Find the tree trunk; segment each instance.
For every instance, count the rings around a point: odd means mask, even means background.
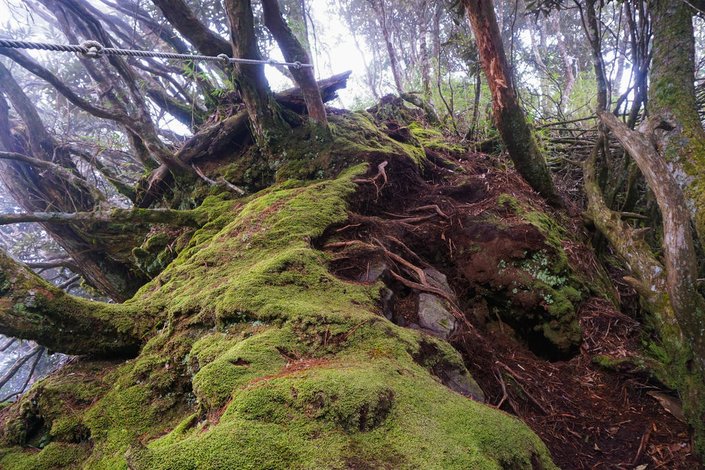
[[[655,3],[652,11],[653,31],[653,63],[650,76],[649,107],[650,116],[657,116],[663,123],[655,132],[660,152],[675,169],[678,183],[688,199],[698,236],[701,242],[705,242],[705,150],[705,133],[697,111],[694,82],[695,55],[694,46],[694,34],[692,22],[692,10],[686,3],[660,0]]]
[[[0,100],[0,127],[6,131],[0,134],[0,146],[20,155],[31,154],[35,156],[24,161],[16,159],[4,160],[1,164],[9,176],[5,180],[6,186],[18,204],[29,212],[43,212],[50,208],[61,212],[92,211],[101,202],[87,187],[87,183],[80,178],[65,148],[60,148],[46,131],[34,107],[5,67],[0,64],[0,88],[9,98],[28,129],[28,143],[24,149],[20,140],[9,133],[10,127],[5,100]],[[116,300],[126,300],[146,281],[135,269],[127,253],[114,243],[101,246],[94,228],[89,230],[79,225],[56,226],[44,223],[45,228],[81,267],[80,272],[90,284]],[[46,163],[33,163],[32,160],[40,160]],[[58,165],[63,171],[55,170]]]
[[[404,92],[403,81],[395,48],[392,39],[387,17],[385,6],[385,0],[377,0],[372,4],[377,17],[378,22],[380,26],[384,40],[397,93],[400,95]]]
[[[312,63],[311,58],[289,27],[282,16],[278,0],[263,0],[262,2],[265,24],[276,40],[287,62]],[[315,122],[325,127],[328,123],[326,112],[312,68],[306,67],[301,68],[289,67],[290,71],[300,88],[305,101],[309,117]]]
[[[190,42],[203,54],[215,56],[219,54],[229,54],[231,51],[231,47],[227,40],[224,39],[212,31],[198,19],[186,2],[182,0],[151,0],[161,11],[164,15],[180,34]]]
[[[68,295],[61,290],[49,284],[25,267],[17,263],[0,250],[0,278],[2,285],[0,292],[0,330],[3,334],[36,341],[52,350],[78,355],[90,355],[94,357],[129,357],[137,354],[140,343],[139,336],[136,332],[139,321],[139,314],[119,305],[85,301]]]
[[[665,277],[662,269],[641,272],[641,284],[632,283],[642,297],[655,299],[649,309],[656,315],[659,334],[667,349],[671,362],[671,368],[667,373],[673,384],[680,392],[685,414],[694,432],[695,451],[701,456],[705,455],[705,334],[705,301],[697,289],[697,256],[694,245],[689,213],[684,195],[665,160],[654,148],[649,137],[653,135],[653,124],[659,121],[649,121],[652,130],[647,130],[646,135],[630,129],[610,113],[602,112],[599,118],[605,123],[639,167],[650,189],[654,192],[663,220],[663,242]],[[611,239],[624,237],[624,233],[614,234]],[[641,253],[650,253],[646,246]]]
[[[517,170],[529,184],[533,188],[552,204],[561,206],[562,202],[555,189],[551,175],[521,108],[518,103],[505,53],[491,0],[463,0],[463,4],[475,36],[482,66],[487,77],[492,95],[495,122],[504,143]]]
[[[478,137],[478,129],[480,109],[480,103],[482,87],[481,71],[477,70],[475,76],[473,108],[472,118],[470,126],[466,135],[466,140],[475,141]]]
[[[248,113],[252,126],[253,133],[258,144],[264,148],[268,148],[273,136],[273,132],[283,124],[277,104],[274,100],[267,80],[264,73],[264,66],[260,64],[247,64],[237,63],[234,65],[235,71],[235,81]],[[262,60],[255,34],[253,13],[251,4],[251,0],[226,0],[225,4],[231,28],[231,38],[234,56],[238,58]]]
[[[569,106],[570,96],[575,85],[576,79],[574,70],[573,59],[568,52],[565,41],[565,35],[563,35],[560,22],[561,16],[560,10],[554,13],[554,17],[552,24],[555,33],[558,37],[557,45],[563,66],[563,70],[565,74],[564,81],[564,85],[561,91],[560,113],[566,112]]]
[[[419,49],[423,98],[430,106],[433,106],[433,97],[431,89],[431,58],[428,45],[429,24],[427,18],[431,10],[426,0],[421,3],[421,13],[422,23],[420,27]]]
[[[588,198],[588,212],[598,228],[606,237],[637,278],[624,278],[639,294],[657,332],[667,358],[663,367],[657,374],[681,393],[685,415],[693,428],[696,451],[701,454],[705,449],[705,338],[705,301],[697,290],[697,257],[693,241],[686,201],[682,191],[663,157],[652,144],[653,130],[660,121],[652,117],[642,125],[646,134],[632,130],[606,110],[609,93],[601,48],[600,32],[594,0],[588,0],[585,25],[591,45],[598,87],[598,115],[600,119],[600,137],[585,165],[585,187]],[[598,153],[603,150],[606,143],[606,127],[610,130],[638,166],[655,196],[663,219],[663,245],[665,264],[657,260],[648,244],[636,234],[632,228],[620,220],[619,214],[610,210],[606,204],[596,177]]]

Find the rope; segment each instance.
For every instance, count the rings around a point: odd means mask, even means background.
[[[0,48],[27,49],[77,53],[89,58],[98,58],[102,56],[110,56],[151,57],[167,59],[218,62],[225,64],[255,64],[288,66],[295,69],[308,68],[313,68],[313,64],[304,64],[298,61],[294,62],[281,62],[273,60],[260,60],[228,57],[225,53],[217,56],[210,56],[194,54],[185,54],[114,48],[108,48],[96,41],[89,40],[77,45],[68,45],[0,39]]]

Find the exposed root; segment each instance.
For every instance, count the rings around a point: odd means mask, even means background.
[[[395,171],[378,167],[374,176],[357,180],[362,184],[346,225],[330,229],[322,246],[333,253],[332,272],[359,283],[382,280],[395,295],[393,320],[401,325],[415,326],[419,294],[426,293],[442,298],[460,325],[450,341],[463,354],[467,366],[494,407],[515,414],[530,425],[547,444],[560,468],[634,468],[648,463],[649,468],[690,468],[698,465],[690,452],[687,427],[664,409],[646,392],[664,389],[644,368],[640,349],[645,330],[635,318],[619,312],[609,300],[594,298],[586,299],[577,313],[584,338],[576,355],[561,362],[549,362],[531,352],[516,329],[489,311],[494,330],[477,321],[472,309],[482,305],[484,294],[476,292],[453,266],[468,249],[457,236],[488,220],[510,227],[527,226],[520,213],[498,203],[499,195],[507,195],[538,212],[550,213],[550,209],[511,171],[494,171],[492,161],[481,155],[466,155],[467,160],[454,161],[464,172],[449,172],[442,166],[427,165],[426,181],[411,180],[412,174],[396,170],[396,162],[390,162]],[[588,245],[576,238],[561,243],[572,269],[583,273],[586,282],[597,284],[605,273]],[[635,294],[621,279],[624,273],[612,272],[616,288],[609,296],[624,302],[634,302]],[[444,272],[454,292],[449,293],[433,285],[427,274],[431,267]],[[584,230],[579,207],[568,208],[573,218],[563,222],[568,232],[579,234]],[[600,359],[617,365],[613,367],[598,364]],[[517,232],[517,238],[532,235],[528,232]]]
[[[374,185],[377,196],[378,198],[381,192],[388,183],[388,178],[385,169],[388,164],[388,161],[382,161],[378,166],[378,173],[374,177],[370,178],[356,179],[352,181],[359,184],[368,183]],[[378,186],[377,181],[381,177],[383,181],[381,185],[382,186]]]

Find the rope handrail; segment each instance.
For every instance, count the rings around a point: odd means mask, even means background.
[[[89,58],[98,58],[105,55],[140,57],[151,57],[167,59],[218,62],[225,64],[254,64],[287,66],[295,69],[308,68],[313,68],[313,64],[305,64],[298,61],[294,62],[283,62],[270,59],[262,60],[229,57],[225,53],[217,56],[211,56],[195,54],[185,54],[140,50],[105,47],[97,41],[90,40],[79,44],[60,44],[0,39],[0,48],[27,49],[77,53]]]

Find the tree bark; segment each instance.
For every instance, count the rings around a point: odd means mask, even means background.
[[[97,357],[128,357],[136,355],[139,349],[140,340],[132,325],[137,323],[137,318],[127,313],[125,308],[121,306],[87,301],[67,295],[59,289],[49,284],[25,267],[17,263],[0,250],[0,277],[2,284],[0,291],[0,333],[10,336],[36,341],[52,350],[69,354],[86,355]]]
[[[239,63],[234,65],[235,71],[235,81],[248,113],[252,126],[253,133],[258,144],[264,148],[268,147],[277,128],[282,126],[283,122],[279,114],[279,109],[273,98],[269,85],[264,73],[264,66],[260,64],[243,64]],[[226,0],[225,5],[230,23],[233,51],[234,57],[249,59],[262,60],[255,35],[254,22],[251,0]]]
[[[597,227],[606,237],[637,278],[625,278],[639,294],[656,330],[667,357],[666,363],[657,374],[680,392],[686,416],[693,428],[696,450],[702,454],[705,442],[705,337],[701,334],[705,329],[705,301],[697,290],[697,258],[690,226],[690,219],[684,195],[662,156],[652,144],[653,130],[660,121],[652,117],[643,124],[646,135],[631,129],[606,110],[609,93],[602,54],[598,22],[595,9],[595,0],[588,0],[584,20],[584,24],[592,49],[598,88],[598,115],[600,119],[600,137],[585,165],[584,181],[588,202],[588,212]],[[603,150],[607,141],[605,126],[609,129],[636,163],[644,176],[649,187],[654,193],[663,219],[663,244],[665,265],[658,261],[647,243],[637,235],[632,228],[621,220],[618,213],[611,211],[606,204],[596,177],[598,153]]]
[[[646,135],[630,129],[611,113],[601,112],[599,116],[637,164],[656,198],[663,221],[663,245],[665,264],[661,270],[655,262],[650,271],[641,270],[641,284],[634,286],[643,298],[651,300],[650,310],[655,314],[660,337],[667,347],[667,352],[673,362],[667,375],[681,394],[686,416],[693,429],[695,450],[701,457],[705,454],[705,334],[705,301],[697,289],[697,256],[694,246],[689,213],[684,195],[665,160],[654,147],[649,138],[658,119],[645,122]],[[651,250],[644,245],[640,251],[642,257]],[[624,237],[624,232],[612,235],[612,240]],[[605,228],[609,231],[615,228]]]
[[[648,108],[652,116],[656,116],[665,124],[656,129],[655,135],[657,139],[659,150],[669,164],[673,166],[677,181],[687,198],[691,209],[697,233],[701,243],[705,242],[705,143],[705,133],[697,111],[694,81],[695,59],[694,33],[692,22],[693,11],[686,3],[660,0],[655,2],[652,12],[653,32],[653,63],[650,75],[649,102]]]
[[[202,54],[215,56],[222,54],[228,55],[233,51],[228,41],[222,38],[212,31],[198,19],[186,2],[182,0],[152,0],[155,5],[159,8],[167,19],[179,33],[195,46]]]
[[[518,103],[511,74],[502,43],[492,0],[463,0],[463,4],[477,43],[481,63],[491,89],[495,122],[503,141],[516,168],[529,185],[553,205],[562,206],[561,198],[557,193],[550,173],[523,112]]]
[[[5,184],[17,203],[27,212],[43,212],[50,208],[59,211],[93,211],[103,199],[96,196],[96,191],[87,189],[90,185],[78,173],[66,149],[58,145],[45,129],[35,108],[6,68],[0,64],[0,89],[7,95],[28,129],[29,144],[22,148],[21,141],[10,133],[7,104],[4,99],[0,99],[0,131],[0,151],[3,147],[11,151],[2,153],[3,166],[6,173]],[[115,300],[126,300],[146,281],[135,269],[130,259],[124,254],[119,254],[117,245],[96,245],[96,233],[87,234],[83,227],[76,225],[52,226],[46,225],[46,229],[77,263],[81,267],[80,271],[89,283]]]
[[[196,210],[146,209],[114,209],[107,211],[77,212],[68,213],[60,212],[43,212],[21,213],[0,214],[0,225],[33,222],[39,222],[47,224],[71,224],[79,222],[90,223],[144,224],[162,224],[183,227],[199,227],[207,223],[207,214]]]
[[[265,24],[276,40],[286,60],[290,62],[311,63],[311,58],[284,20],[279,4],[279,0],[262,0],[262,4]],[[301,89],[309,116],[313,121],[327,128],[328,122],[326,112],[312,68],[305,67],[303,68],[289,67],[290,72]]]
[[[685,198],[665,160],[660,156],[647,138],[639,132],[630,129],[609,112],[602,112],[598,115],[628,153],[635,160],[656,198],[663,220],[663,244],[668,290],[671,302],[679,323],[693,350],[701,370],[705,373],[705,337],[702,333],[705,329],[705,303],[697,291],[697,255],[694,247],[689,215]]]

